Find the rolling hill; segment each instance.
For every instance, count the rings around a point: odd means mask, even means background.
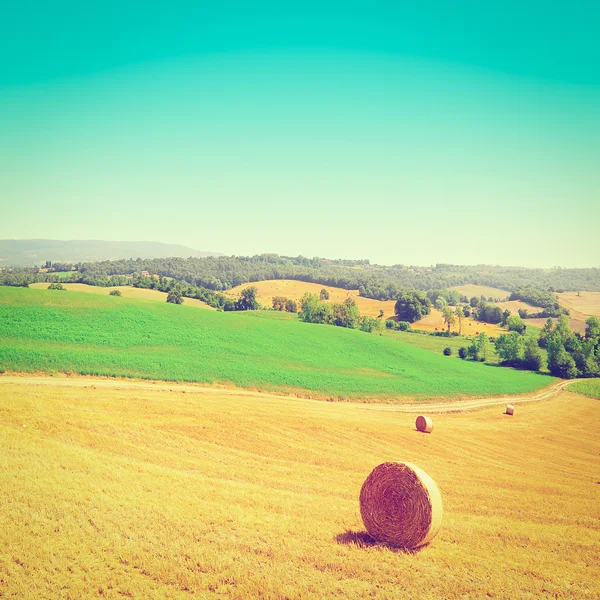
[[[163,303],[85,293],[0,287],[0,368],[16,371],[54,371],[225,384],[257,389],[289,391],[326,398],[384,399],[457,397],[523,393],[541,388],[555,380],[542,375],[479,364],[448,357],[390,338],[337,327],[308,324],[271,311],[250,311],[243,313],[225,313]]]

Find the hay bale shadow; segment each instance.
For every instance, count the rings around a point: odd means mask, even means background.
[[[396,553],[409,554],[411,555],[419,552],[429,544],[414,549],[404,548],[391,545],[384,542],[378,542],[371,537],[366,531],[357,531],[347,530],[346,532],[338,534],[335,539],[338,544],[345,545],[351,545],[360,548],[378,547],[385,548]]]

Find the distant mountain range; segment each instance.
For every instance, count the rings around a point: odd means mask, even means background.
[[[106,260],[137,258],[196,257],[223,256],[219,253],[195,250],[186,246],[145,241],[138,242],[124,241],[78,240],[52,240],[37,239],[33,240],[0,240],[0,267],[36,266],[43,265],[46,261],[59,262],[88,262]]]

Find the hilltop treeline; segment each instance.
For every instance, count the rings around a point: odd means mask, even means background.
[[[359,289],[362,296],[382,300],[395,299],[402,289],[408,288],[421,290],[442,289],[457,285],[474,284],[501,288],[513,292],[526,285],[551,292],[564,291],[600,291],[600,269],[533,269],[490,266],[462,266],[441,264],[431,267],[418,267],[401,265],[387,266],[372,265],[366,260],[332,260],[320,258],[288,257],[273,255],[259,255],[250,257],[225,257],[146,259],[105,261],[75,265],[82,275],[91,280],[117,274],[131,274],[144,271],[174,278],[215,291],[223,291],[241,284],[270,279],[292,279],[350,289]]]
[[[600,269],[533,269],[492,266],[462,266],[441,264],[431,267],[419,267],[400,265],[386,266],[372,265],[366,260],[332,260],[320,258],[288,257],[273,255],[259,255],[250,257],[164,258],[150,259],[135,259],[80,263],[73,265],[78,271],[63,278],[64,282],[80,282],[95,285],[115,285],[113,276],[138,274],[145,271],[149,273],[184,281],[191,285],[218,292],[243,284],[272,279],[291,279],[349,289],[358,289],[361,296],[381,300],[395,300],[404,289],[430,290],[442,289],[457,285],[472,284],[496,287],[518,293],[529,286],[545,293],[564,291],[600,291]],[[71,265],[50,265],[57,270],[69,270]],[[33,270],[19,270],[22,274],[27,271],[25,278],[34,276]],[[7,277],[9,272],[0,272],[0,280]]]

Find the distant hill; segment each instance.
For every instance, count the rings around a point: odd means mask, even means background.
[[[107,260],[138,258],[194,257],[223,256],[218,253],[195,250],[186,246],[144,241],[140,242],[120,241],[85,240],[53,240],[36,239],[32,240],[0,240],[0,267],[37,266],[44,264],[48,260],[55,262],[89,262]]]

